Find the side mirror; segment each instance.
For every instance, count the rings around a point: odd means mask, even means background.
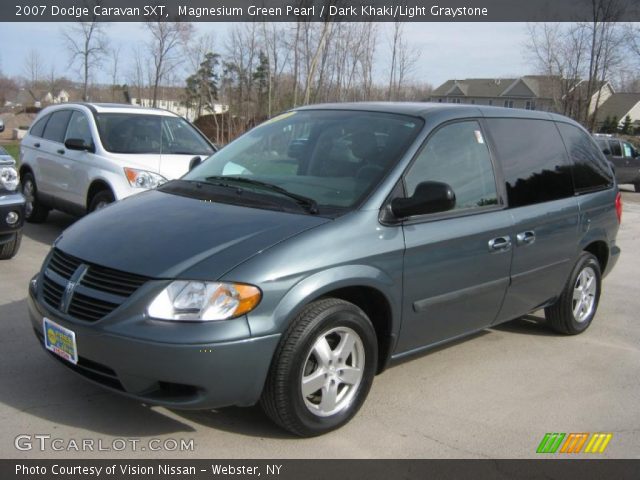
[[[418,184],[413,195],[407,198],[395,198],[391,203],[391,208],[392,212],[396,217],[401,218],[432,213],[444,212],[453,209],[456,203],[455,193],[449,184],[441,182],[428,181]]]
[[[196,167],[202,163],[202,158],[199,156],[195,156],[190,160],[189,167],[189,171],[193,170]]]
[[[70,150],[83,151],[87,151],[95,154],[95,146],[91,143],[86,143],[83,139],[75,138],[66,139],[64,144],[66,148]]]
[[[608,149],[604,149],[603,152],[603,154],[607,156],[611,155],[611,151]]]

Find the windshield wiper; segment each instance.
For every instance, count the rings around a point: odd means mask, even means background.
[[[318,214],[318,207],[317,203],[314,199],[288,191],[284,188],[274,184],[244,177],[226,176],[209,176],[204,179],[209,182],[216,181],[219,186],[231,186],[224,182],[229,181],[251,185],[273,191],[290,198],[294,200],[299,204],[306,208],[309,213],[314,214]]]

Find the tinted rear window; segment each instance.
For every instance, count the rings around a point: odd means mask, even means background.
[[[558,127],[564,140],[568,152],[573,163],[573,175],[576,192],[583,192],[606,188],[613,184],[613,176],[609,162],[589,135],[573,125],[562,123],[558,123]]]
[[[69,119],[72,112],[69,110],[65,110],[61,111],[57,111],[51,114],[51,117],[47,123],[44,131],[43,138],[56,142],[63,143]]]
[[[44,129],[48,120],[50,116],[51,115],[46,115],[37,121],[31,128],[29,133],[34,136],[41,137],[42,137]]]
[[[504,174],[510,207],[517,207],[570,197],[574,193],[570,166],[562,140],[553,122],[542,120],[509,118],[511,119],[487,119],[494,142],[495,151],[500,159]]]

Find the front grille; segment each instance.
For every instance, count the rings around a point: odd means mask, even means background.
[[[42,295],[45,302],[51,307],[59,311],[64,308],[71,317],[88,322],[94,322],[103,318],[117,308],[141,286],[146,282],[148,278],[89,263],[67,254],[55,248],[45,269],[42,285]],[[71,280],[76,283],[71,292],[65,292]]]

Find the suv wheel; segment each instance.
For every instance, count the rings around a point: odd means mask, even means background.
[[[601,289],[601,272],[599,263],[595,256],[587,252],[583,252],[570,276],[569,280],[557,302],[553,305],[545,309],[545,315],[551,327],[557,332],[571,335],[580,333],[586,330],[592,322],[598,306]]]
[[[32,223],[42,223],[46,220],[50,210],[38,201],[37,196],[37,189],[35,180],[33,174],[29,172],[26,172],[22,179],[22,193],[26,200],[25,207],[25,221]]]
[[[21,243],[22,235],[22,231],[17,231],[19,232],[14,233],[12,239],[8,242],[0,246],[0,260],[5,260],[13,258],[17,253],[19,249]]]
[[[114,202],[115,198],[112,192],[108,190],[103,190],[94,195],[90,203],[89,209],[89,213],[99,210]]]
[[[315,436],[337,428],[348,422],[357,412],[364,402],[372,383],[377,363],[377,344],[376,335],[372,325],[365,313],[355,305],[339,299],[327,298],[309,304],[296,319],[284,336],[275,354],[261,399],[261,405],[268,416],[283,428],[299,436]]]

